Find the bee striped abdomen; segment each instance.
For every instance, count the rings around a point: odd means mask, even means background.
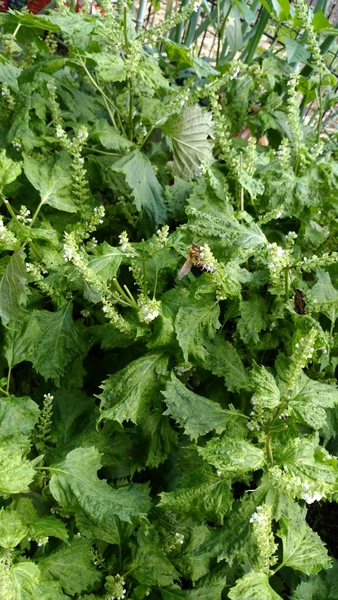
[[[203,271],[211,273],[215,272],[214,268],[206,264],[203,260],[203,247],[195,243],[190,246],[188,257],[178,274],[178,279],[180,279],[189,273],[192,265],[196,266],[198,268]]]

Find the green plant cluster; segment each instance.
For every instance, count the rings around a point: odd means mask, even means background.
[[[0,272],[1,361],[0,398],[0,600],[122,599],[213,600],[337,599],[337,544],[320,525],[322,512],[336,505],[337,491],[338,392],[335,375],[338,362],[338,271],[337,138],[321,136],[321,119],[314,128],[299,121],[303,76],[273,53],[265,53],[249,65],[233,59],[215,68],[164,35],[188,15],[189,9],[160,27],[136,33],[127,4],[119,3],[114,11],[103,1],[104,13],[94,16],[84,10],[76,15],[62,5],[47,17],[15,12],[1,15],[0,94]],[[336,83],[316,54],[311,64],[318,97]],[[253,135],[247,143],[240,134],[245,129]],[[312,30],[310,53],[317,47]],[[269,146],[255,143],[267,135]],[[159,35],[164,48],[156,52]]]

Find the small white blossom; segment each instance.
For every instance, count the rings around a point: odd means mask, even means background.
[[[261,516],[256,512],[254,512],[251,517],[249,521],[251,523],[255,522],[253,521],[257,521],[259,522],[263,520],[263,517]],[[258,506],[257,509],[258,511]]]

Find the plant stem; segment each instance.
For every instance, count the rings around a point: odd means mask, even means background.
[[[284,277],[285,285],[285,302],[288,302],[289,296],[289,266],[288,264],[285,268],[285,273],[284,271],[285,279]]]
[[[115,156],[120,157],[123,155],[119,153],[112,153],[99,150],[91,147],[85,146],[84,147],[85,152],[87,150],[91,153],[96,153],[109,156]]]
[[[118,117],[120,127],[123,134],[127,139],[127,136],[122,123],[120,112],[111,100],[105,93],[92,76],[87,67],[81,56],[78,54],[79,65],[84,69],[88,77],[95,88],[101,95],[110,118],[115,128],[118,129],[115,121],[114,116],[110,109],[109,104],[113,107]]]
[[[21,26],[21,24],[19,23],[16,28],[14,32],[13,33],[13,37],[15,38]]]
[[[127,295],[120,285],[117,279],[113,277],[112,283],[115,288],[128,304],[130,306],[134,308],[138,309],[138,306],[135,300],[129,291],[130,297],[127,296]]]
[[[146,136],[142,142],[142,143],[138,148],[140,151],[142,148],[148,140],[153,131],[154,131],[155,127],[156,126],[152,126]]]
[[[18,219],[15,213],[8,200],[4,197],[2,198],[6,206],[8,211],[12,217],[15,221],[26,234],[26,230],[22,224]],[[23,245],[29,244],[29,245],[32,250],[42,262],[43,258],[33,242],[27,238],[26,243],[25,241]],[[31,228],[33,224],[33,219],[35,220],[34,217],[33,218],[29,226],[29,228]],[[38,208],[40,209],[41,207],[41,203]]]
[[[128,126],[129,140],[132,141],[133,137],[133,88],[132,81],[133,80],[129,79],[129,121]]]
[[[316,92],[319,108],[319,113],[317,131],[317,144],[319,144],[320,140],[321,128],[323,115],[322,96],[321,86],[321,82],[320,81],[319,86],[316,90]]]
[[[9,367],[7,379],[6,390],[6,394],[9,395],[9,390],[11,374],[11,367]]]
[[[224,19],[220,28],[219,27],[219,19],[220,21],[219,12],[219,0],[217,3],[217,18],[218,24],[217,37],[218,39],[217,44],[216,65],[218,64],[220,55],[221,45],[223,38],[224,31],[228,17],[232,8],[232,3],[230,2],[228,11],[224,18]]]
[[[269,431],[268,431],[266,435],[266,453],[269,466],[273,467],[273,457],[271,447],[271,435]]]
[[[244,189],[242,185],[241,184],[240,191],[240,210],[243,211],[244,211]],[[242,170],[242,152],[240,155],[240,173]]]
[[[142,241],[142,255],[143,275],[143,292],[146,297],[147,295],[147,281],[146,262],[145,253],[144,238]]]
[[[125,45],[126,55],[128,52],[129,44],[127,28],[127,8],[126,4],[124,4],[123,13],[123,25],[124,35]]]

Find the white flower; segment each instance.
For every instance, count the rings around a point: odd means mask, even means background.
[[[249,521],[251,523],[255,522],[255,521],[259,522],[262,521],[263,517],[261,516],[256,512],[254,512],[251,517]],[[257,507],[257,511],[259,508],[262,509],[260,508],[262,507]]]
[[[302,497],[305,501],[308,504],[312,504],[313,502],[321,500],[322,496],[323,498],[322,494],[318,493],[319,492],[314,492],[312,496],[310,494],[306,493],[304,493]]]

